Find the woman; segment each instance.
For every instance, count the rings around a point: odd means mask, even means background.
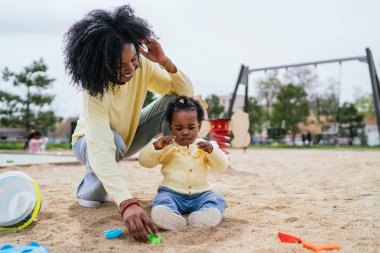
[[[133,198],[117,166],[118,161],[137,152],[149,142],[154,136],[162,131],[168,133],[169,129],[163,125],[163,114],[167,102],[175,96],[180,95],[193,96],[193,90],[191,82],[185,74],[181,72],[165,54],[154,33],[146,21],[134,15],[134,10],[127,5],[118,8],[111,12],[103,10],[92,11],[81,20],[72,25],[65,36],[65,47],[64,51],[66,69],[72,78],[72,83],[77,87],[83,90],[83,113],[78,121],[72,140],[73,150],[79,161],[86,165],[86,175],[78,187],[77,196],[81,205],[88,207],[97,207],[111,197],[119,207],[126,227],[136,240],[148,242],[148,234],[156,232],[156,227],[145,212]],[[142,105],[148,90],[165,95],[153,102],[142,110]]]

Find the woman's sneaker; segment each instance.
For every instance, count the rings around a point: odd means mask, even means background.
[[[219,209],[215,208],[208,208],[201,211],[196,211],[191,213],[188,218],[189,224],[190,225],[194,227],[206,227],[217,226],[222,220],[223,216]]]
[[[82,207],[93,208],[99,208],[101,204],[101,202],[88,200],[82,199],[78,199],[79,205],[84,206]]]
[[[104,201],[87,200],[78,198],[78,201],[81,206],[89,208],[99,208],[101,204],[103,204],[108,201],[108,195],[104,197]]]
[[[152,209],[151,213],[151,217],[154,223],[161,228],[169,230],[176,230],[186,226],[186,219],[180,215],[179,215],[174,212],[169,208],[163,205],[157,205]]]

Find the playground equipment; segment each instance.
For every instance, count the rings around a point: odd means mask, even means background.
[[[222,151],[227,154],[230,153],[225,149],[230,146],[229,141],[230,141],[230,137],[228,136],[229,132],[229,128],[228,125],[229,119],[226,119],[223,118],[219,119],[209,119],[210,124],[211,128],[210,130],[211,132],[211,138],[213,138],[217,143]]]
[[[248,133],[249,127],[249,117],[248,113],[240,111],[236,111],[232,116],[231,119],[232,125],[231,130],[234,137],[231,143],[233,147],[240,148],[244,148],[250,145],[251,141],[251,137],[249,131]]]
[[[199,134],[199,137],[206,137],[210,131],[211,133],[210,135],[213,140],[215,140],[219,147],[226,154],[230,153],[226,150],[230,145],[231,139],[229,135],[231,132],[233,135],[232,146],[234,147],[243,148],[247,147],[251,141],[251,137],[248,131],[249,127],[249,115],[245,112],[239,111],[235,113],[231,118],[227,118],[209,119],[207,113],[208,105],[206,101],[202,100],[201,96],[195,96],[194,98],[199,102],[200,102],[205,112],[205,118],[211,124],[202,124]]]
[[[233,95],[230,102],[228,111],[226,117],[228,119],[230,119],[232,115],[232,111],[236,96],[238,88],[240,84],[245,85],[245,98],[244,111],[247,112],[248,100],[248,78],[251,73],[255,72],[272,70],[285,69],[296,67],[308,66],[312,65],[316,66],[322,64],[337,63],[342,64],[342,62],[349,61],[359,61],[368,64],[373,94],[373,97],[375,108],[376,119],[380,138],[380,86],[379,81],[373,59],[371,51],[369,48],[366,48],[366,55],[364,56],[351,57],[334,59],[292,64],[266,67],[257,68],[249,69],[249,66],[242,65],[239,74],[235,87]],[[339,112],[337,116],[339,118]]]

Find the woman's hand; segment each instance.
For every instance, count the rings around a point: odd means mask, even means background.
[[[141,40],[140,42],[147,48],[146,52],[143,47],[140,47],[139,50],[141,54],[151,61],[156,62],[163,66],[167,63],[168,59],[165,54],[160,44],[155,38],[151,37],[150,38]]]
[[[140,40],[139,42],[145,46],[147,51],[144,50],[143,46],[140,46],[139,51],[142,55],[151,61],[158,63],[170,73],[174,73],[177,71],[176,67],[172,61],[166,56],[159,42],[155,38],[151,37],[149,38]]]
[[[152,234],[157,235],[157,229],[155,225],[146,213],[137,205],[131,205],[124,211],[123,216],[124,223],[129,233],[133,236],[136,241],[144,242],[148,242],[149,240],[148,234]],[[128,203],[128,199],[127,201],[122,203],[121,205]]]
[[[206,141],[202,141],[197,143],[198,149],[204,150],[205,151],[210,154],[212,153],[213,149],[213,148],[212,144]]]
[[[153,144],[156,150],[160,150],[172,143],[174,142],[174,137],[170,136],[163,136],[155,142]]]

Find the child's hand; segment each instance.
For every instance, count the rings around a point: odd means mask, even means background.
[[[174,137],[168,136],[163,136],[155,142],[153,144],[156,150],[160,150],[172,143],[174,142]]]
[[[203,150],[210,154],[212,153],[213,149],[213,148],[212,144],[206,141],[201,141],[203,142],[199,142],[197,143],[198,149],[199,149]]]

